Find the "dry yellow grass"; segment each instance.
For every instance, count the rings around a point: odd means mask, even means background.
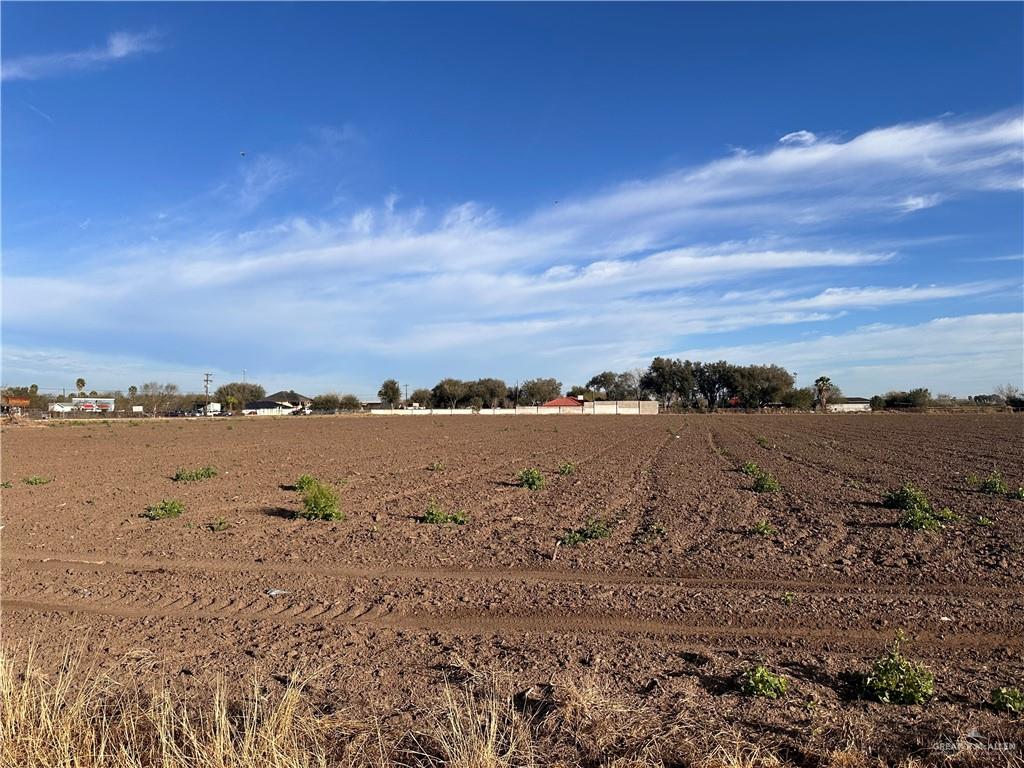
[[[411,768],[525,768],[584,765],[605,768],[784,768],[788,765],[767,748],[749,743],[734,733],[707,735],[695,723],[684,727],[622,702],[597,676],[566,677],[547,687],[532,709],[514,703],[512,677],[469,675],[463,684],[445,684],[434,709],[423,711],[410,726],[383,726],[381,720],[350,709],[336,709],[327,715],[315,710],[304,692],[306,681],[293,675],[279,693],[267,694],[255,674],[246,693],[229,702],[224,684],[215,683],[204,693],[165,685],[146,692],[134,684],[139,672],[151,660],[127,660],[110,674],[82,664],[82,654],[68,649],[55,670],[46,674],[29,650],[19,654],[0,649],[0,768],[378,768],[404,766]],[[885,768],[851,747],[822,756],[822,768]]]

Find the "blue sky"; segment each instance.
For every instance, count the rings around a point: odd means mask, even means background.
[[[246,375],[271,387],[373,394],[384,377],[428,387],[444,376],[557,377],[568,386],[602,370],[640,367],[656,355],[784,364],[805,384],[827,373],[850,395],[918,386],[965,395],[1024,380],[1024,168],[1024,8],[1019,4],[204,4],[4,4],[2,8],[3,383],[64,387],[80,376],[99,389],[159,379],[197,390],[207,369],[222,383]]]

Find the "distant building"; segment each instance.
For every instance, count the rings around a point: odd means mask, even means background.
[[[832,413],[845,413],[868,412],[871,410],[869,399],[860,397],[845,397],[833,402],[827,403],[827,412]]]
[[[260,400],[247,403],[242,413],[250,415],[288,415],[307,411],[313,399],[301,395],[293,391],[279,391]]]

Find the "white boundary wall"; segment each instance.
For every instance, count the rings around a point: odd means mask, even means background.
[[[436,415],[658,415],[658,402],[649,401],[608,401],[588,402],[579,407],[559,407],[525,406],[504,409],[500,408],[495,409],[485,408],[478,411],[467,408],[446,409],[442,408],[398,409],[373,409],[369,412],[374,415],[399,416]]]

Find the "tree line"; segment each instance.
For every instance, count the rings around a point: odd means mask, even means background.
[[[655,399],[667,410],[713,410],[725,406],[754,409],[776,404],[795,410],[809,410],[842,399],[842,392],[827,376],[818,377],[813,386],[796,388],[793,374],[778,365],[737,365],[722,361],[707,363],[656,356],[647,367],[622,372],[604,371],[591,377],[585,384],[571,386],[566,393],[585,401]],[[562,383],[554,378],[541,377],[509,385],[499,377],[470,380],[444,378],[431,388],[417,388],[405,399],[397,379],[386,379],[377,394],[384,407],[465,408],[489,408],[539,405],[562,395]],[[148,382],[112,392],[88,391],[85,378],[78,378],[69,396],[112,397],[119,412],[140,404],[148,414],[193,409],[203,396],[183,392],[173,383]],[[959,399],[942,394],[933,397],[928,388],[889,392],[870,398],[871,410],[918,409],[930,406],[1007,405],[1019,409],[1024,408],[1024,398],[1019,387],[1009,384],[996,386],[993,392]],[[267,396],[264,387],[254,382],[233,382],[219,386],[211,395],[211,401],[221,403],[226,410],[234,412]],[[318,412],[353,412],[361,410],[365,404],[354,394],[324,393],[312,398],[311,409]],[[54,394],[45,394],[36,384],[3,388],[3,395],[28,400],[30,410],[46,410],[49,404],[67,398]]]

